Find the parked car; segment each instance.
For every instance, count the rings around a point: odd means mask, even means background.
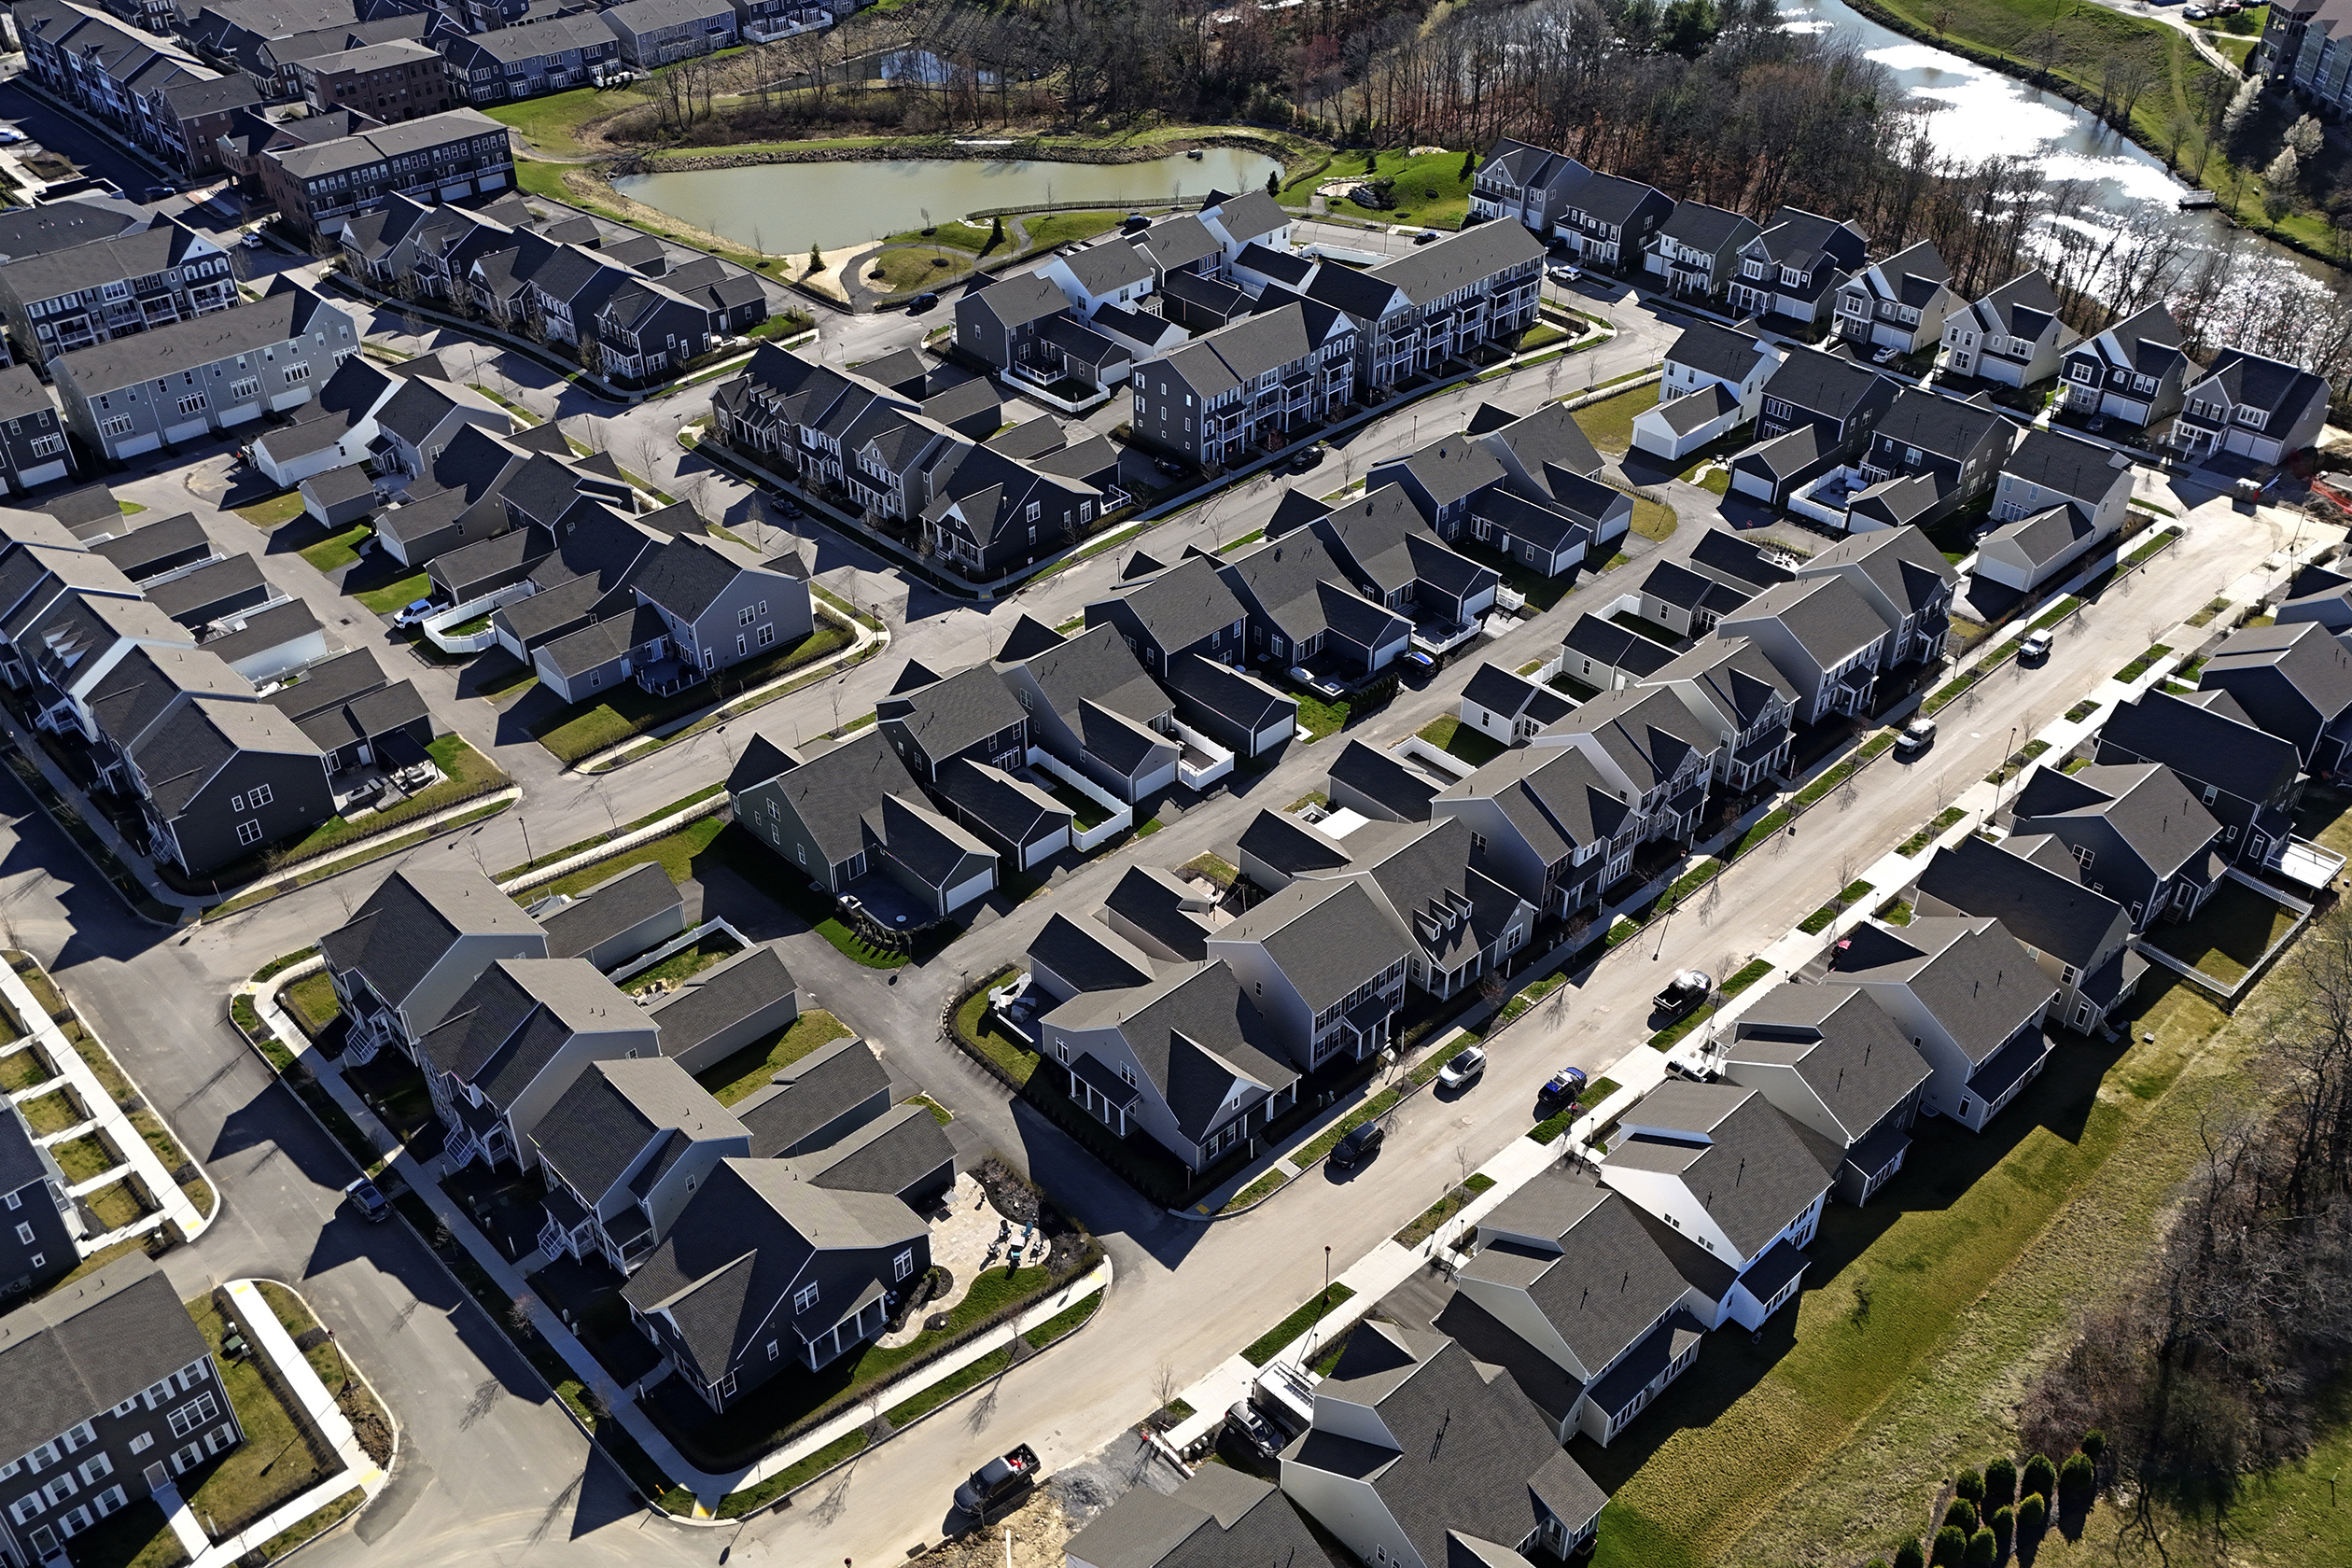
[[[12,126],[0,126],[0,145],[12,145],[27,141],[28,137],[19,130]]]
[[[1151,219],[1141,213],[1127,213],[1121,222],[1121,233],[1132,233],[1149,227]]]
[[[1320,442],[1306,447],[1292,455],[1288,464],[1290,470],[1295,473],[1307,472],[1317,467],[1324,460],[1325,451]]]
[[[1435,243],[1443,237],[1437,231],[1424,229],[1414,236],[1412,243],[1417,246]]]
[[[801,508],[795,499],[780,491],[770,491],[771,508],[778,515],[788,520],[801,516]]]
[[[381,1223],[389,1213],[388,1202],[370,1180],[363,1177],[348,1184],[344,1191],[358,1216],[369,1223]]]
[[[1487,1057],[1482,1047],[1472,1044],[1457,1052],[1440,1069],[1436,1081],[1441,1088],[1451,1090],[1464,1089],[1477,1082],[1482,1075],[1487,1064]]]
[[[1235,1403],[1227,1412],[1226,1430],[1240,1446],[1261,1460],[1271,1461],[1281,1452],[1281,1445],[1270,1423],[1245,1400]]]
[[[1424,674],[1434,673],[1438,667],[1435,660],[1428,653],[1416,650],[1408,650],[1400,657],[1405,664]]]
[[[1154,459],[1155,468],[1162,474],[1176,476],[1182,475],[1185,471],[1184,465],[1171,458],[1161,457]]]
[[[1918,718],[1906,726],[1896,740],[1895,752],[1900,758],[1908,759],[1918,756],[1933,743],[1937,733],[1936,721]]]
[[[1563,264],[1554,266],[1548,269],[1548,275],[1554,283],[1565,286],[1580,283],[1583,275],[1580,267]]]
[[[429,598],[421,598],[409,604],[394,614],[393,623],[396,628],[406,628],[417,625],[438,611],[439,607]]]
[[[1581,1070],[1572,1067],[1567,1067],[1555,1073],[1546,1084],[1541,1092],[1544,1099],[1555,1100],[1580,1097],[1588,1083],[1587,1074]]]
[[[918,315],[938,306],[941,297],[934,291],[925,291],[915,296],[908,303],[908,314]]]
[[[1871,357],[1873,363],[1883,365],[1890,363],[1897,357],[1899,351],[1894,345],[1883,345],[1874,351]]]
[[[245,248],[257,249],[265,247],[268,242],[259,230],[246,231],[241,238],[239,244]]]
[[[2047,659],[2053,648],[2054,638],[2051,631],[2045,629],[2031,632],[2021,642],[2018,652],[2020,663],[2039,663]]]
[[[1329,1156],[1330,1162],[1338,1169],[1351,1169],[1361,1165],[1377,1156],[1385,1138],[1385,1128],[1381,1122],[1374,1120],[1361,1124],[1343,1136]]]
[[[2190,6],[2183,8],[2182,14],[2185,19],[2192,21],[2205,20],[2212,13],[2200,6]]]
[[[1713,990],[1712,977],[1703,971],[1683,970],[1653,1000],[1654,1012],[1671,1017],[1677,1017],[1699,1005]]]
[[[1035,1487],[1041,1463],[1031,1447],[1023,1443],[973,1473],[954,1493],[955,1507],[986,1524],[990,1514],[1029,1492]]]

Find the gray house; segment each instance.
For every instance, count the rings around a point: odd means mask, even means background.
[[[343,359],[359,351],[363,330],[349,312],[282,278],[263,300],[57,357],[49,366],[68,426],[92,451],[116,463],[172,443],[198,439],[307,402]]]
[[[622,58],[637,68],[649,71],[679,60],[734,47],[738,41],[737,11],[728,0],[626,0],[601,12],[601,19],[618,40]]]
[[[682,893],[658,861],[649,861],[623,871],[575,895],[558,895],[538,915],[546,933],[548,958],[583,958],[601,972],[609,973],[629,960],[683,934],[687,929]]]
[[[642,1264],[667,1233],[691,1197],[721,1159],[747,1157],[751,1151],[749,1131],[673,1059],[652,1058],[590,1061],[529,1135],[530,1160],[547,1179],[539,1248],[548,1257],[598,1255],[624,1276]]]
[[[144,735],[130,751],[129,762],[154,857],[176,863],[189,876],[202,876],[258,852],[263,846],[307,832],[335,813],[324,753],[293,721],[266,704],[197,694]]]
[[[1804,1126],[1845,1155],[1833,1171],[1836,1196],[1859,1206],[1899,1170],[1910,1145],[1909,1133],[1934,1070],[1869,991],[1858,987],[1783,984],[1758,999],[1742,1013],[1722,1050],[1722,1071],[1731,1082],[1758,1091],[1789,1119]]]
[[[11,1561],[44,1562],[65,1556],[65,1541],[245,1439],[205,1340],[161,1270],[142,1255],[118,1259],[67,1291],[16,1309],[0,1322],[0,1382],[10,1393],[0,1405],[0,1448],[14,1483],[0,1520],[0,1554]]]
[[[403,867],[380,884],[348,923],[320,937],[325,967],[348,1024],[346,1052],[362,1065],[385,1044],[414,1057],[417,1042],[440,1024],[481,973],[497,959],[548,957],[544,930],[480,871],[453,867]]]
[[[1112,627],[1097,626],[1021,659],[1000,659],[995,669],[1029,718],[1029,735],[1041,749],[1081,772],[1122,800],[1133,804],[1174,782],[1183,744],[1170,732],[1175,703],[1146,673]]]
[[[21,1112],[11,1101],[0,1108],[0,1302],[11,1302],[74,1269],[80,1258],[77,1244],[86,1229],[76,1203],[66,1196],[66,1179],[48,1149],[36,1143]]]

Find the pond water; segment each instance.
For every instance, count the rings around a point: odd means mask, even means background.
[[[1180,155],[1152,161],[1108,164],[967,160],[900,160],[751,165],[725,169],[660,173],[618,178],[612,185],[631,198],[735,242],[777,254],[803,254],[813,245],[831,249],[919,228],[926,209],[935,224],[981,209],[1080,201],[1117,209],[1221,190],[1231,192],[1264,187],[1280,161],[1241,149],[1211,147],[1196,160]]]
[[[1977,161],[1995,156],[2030,159],[2049,184],[2077,183],[2091,194],[2089,222],[2105,214],[2116,222],[2160,217],[2199,249],[2215,248],[2233,237],[2241,260],[2279,275],[2279,281],[2297,287],[2340,287],[2340,273],[2250,232],[2236,231],[2214,211],[2180,211],[2176,203],[2189,189],[2155,157],[2061,96],[2041,92],[2017,78],[1884,28],[1837,0],[1786,0],[1782,8],[1789,29],[1850,41],[1888,72],[1916,105],[1934,106],[1925,119],[1931,142],[1945,155]]]

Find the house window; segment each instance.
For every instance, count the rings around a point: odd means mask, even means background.
[[[779,1358],[780,1352],[779,1341],[772,1340],[765,1343],[765,1351],[767,1359],[774,1361]]]
[[[240,845],[248,847],[259,843],[264,835],[258,820],[248,820],[238,824],[236,831]]]
[[[746,606],[738,609],[738,625],[750,625],[755,618],[755,611],[751,607]]]
[[[194,1400],[171,1412],[167,1418],[167,1423],[174,1437],[184,1437],[206,1422],[217,1419],[218,1412],[217,1402],[211,1393],[205,1393]]]
[[[133,428],[133,421],[129,415],[117,415],[102,422],[100,427],[102,435],[112,437],[127,434]]]
[[[893,1261],[893,1278],[897,1281],[903,1281],[909,1277],[914,1268],[914,1253],[910,1248],[897,1254]]]
[[[819,1295],[819,1286],[816,1283],[811,1283],[794,1294],[794,1312],[805,1312],[816,1305]]]
[[[232,399],[240,400],[249,399],[258,396],[259,388],[259,378],[246,378],[232,382],[229,392]]]
[[[311,367],[306,363],[287,366],[282,372],[283,378],[287,385],[297,384],[309,380],[311,373]]]
[[[30,443],[30,454],[36,458],[55,455],[64,451],[65,441],[63,436],[51,434],[35,437]]]
[[[111,1474],[113,1469],[110,1458],[103,1450],[81,1466],[78,1472],[84,1484],[92,1483]]]
[[[763,647],[770,646],[776,639],[776,631],[773,624],[763,624],[758,629],[756,639],[757,646]]]
[[[2072,852],[2081,870],[2086,871],[2091,869],[2095,860],[2095,852],[2085,846],[2074,846]]]
[[[273,791],[272,786],[265,783],[254,786],[246,797],[255,808],[273,803]]]
[[[206,406],[206,399],[203,393],[199,392],[178,399],[177,403],[178,410],[182,414],[190,415],[203,412]]]

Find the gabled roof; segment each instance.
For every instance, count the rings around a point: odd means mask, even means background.
[[[1646,679],[1678,662],[1674,651],[1618,624],[1588,612],[1578,614],[1563,637],[1562,649],[1625,671],[1638,679]]]
[[[70,379],[82,393],[93,397],[172,371],[197,370],[235,355],[252,353],[313,332],[325,332],[329,347],[338,343],[357,345],[360,339],[350,315],[310,290],[287,283],[260,300],[59,356],[49,361],[54,374]]]
[[[1205,961],[1147,985],[1123,990],[1082,993],[1047,1015],[1047,1023],[1070,1029],[1115,1029],[1188,1139],[1197,1141],[1227,1117],[1236,1085],[1250,1085],[1270,1095],[1298,1081],[1271,1023],[1267,1023],[1226,965]]]
[[[1720,748],[1721,737],[1710,732],[1672,692],[1659,686],[1631,686],[1601,693],[1544,731],[1547,737],[1576,734],[1591,735],[1639,791],[1668,784],[1694,754],[1706,755]]]
[[[1507,450],[1532,483],[1548,487],[1552,469],[1588,478],[1600,474],[1603,461],[1564,403],[1548,402],[1524,416],[1515,417],[1491,404],[1482,404],[1468,423],[1466,434],[1484,438],[1490,448]]]
[[[1330,765],[1328,777],[1332,783],[1345,785],[1393,813],[1401,820],[1414,822],[1430,820],[1430,802],[1444,785],[1437,777],[1404,763],[1400,760],[1360,740],[1351,739]]]
[[[1407,942],[1385,917],[1369,893],[1354,880],[1329,881],[1303,879],[1266,899],[1220,931],[1220,940],[1256,942],[1262,947],[1310,1008],[1319,1013],[1341,1000],[1367,978],[1407,958]]]
[[[584,959],[497,959],[476,978],[441,1023],[424,1033],[418,1044],[430,1071],[446,1073],[472,1085],[501,1109],[535,1079],[575,1035],[654,1029],[645,1013]]]
[[[541,917],[550,958],[584,957],[598,946],[666,911],[682,908],[683,895],[659,861],[648,861],[620,873],[573,896],[570,901]]]
[[[2325,404],[2328,387],[2318,377],[2296,366],[2230,348],[2224,349],[2204,371],[2192,379],[2191,386],[2225,393],[2233,404],[2259,409],[2283,422],[2275,428],[2284,431],[2286,420],[2302,413],[2316,399]]]
[[[1020,723],[1027,715],[991,666],[980,664],[905,694],[885,699],[879,714],[883,721],[903,727],[934,762],[945,759]]]
[[[2098,735],[2100,761],[2132,758],[2164,763],[2186,776],[2251,802],[2268,802],[2290,785],[2300,768],[2293,744],[2262,732],[2224,692],[2205,692],[2183,697],[2151,687],[2134,699],[2116,705]]]
[[[1149,282],[1155,274],[1151,258],[1124,239],[1113,237],[1085,246],[1059,259],[1089,297],[1098,297]]]
[[[1225,196],[1202,209],[1204,217],[1212,217],[1234,240],[1250,239],[1285,229],[1293,219],[1264,189],[1252,189],[1239,194]]]
[[[771,1158],[796,1148],[849,1111],[889,1094],[891,1079],[868,1043],[852,1035],[826,1044],[781,1069],[765,1086],[735,1104],[733,1112],[749,1131],[753,1158]]]
[[[1687,680],[1741,730],[1744,730],[1776,700],[1793,705],[1799,693],[1751,638],[1740,637],[1704,641],[1657,668],[1646,679],[1655,685]]]
[[[1135,926],[1166,949],[1189,961],[1200,961],[1205,956],[1205,939],[1211,929],[1206,917],[1211,900],[1158,867],[1129,866],[1104,900],[1106,911]]]
[[[591,1061],[532,1129],[528,1140],[564,1180],[593,1204],[602,1198],[651,1142],[677,1132],[687,1143],[741,1139],[749,1151],[749,1131],[679,1065],[665,1056],[643,1058]]]
[[[9,1393],[0,1403],[0,1450],[21,1456],[84,1421],[92,1420],[208,1355],[208,1344],[160,1268],[149,1258],[124,1256],[0,1317],[0,1382]]]
[[[1833,573],[1772,586],[1757,595],[1722,623],[1728,636],[1750,621],[1773,620],[1783,625],[1822,671],[1830,669],[1887,634],[1886,624],[1859,591]]]
[[[266,752],[310,760],[323,769],[319,748],[290,720],[267,704],[196,694],[141,736],[132,756],[147,784],[147,797],[166,821],[178,817],[227,763],[246,753]]]
[[[2028,342],[2038,341],[2051,322],[2057,319],[2061,304],[2046,274],[2037,267],[1999,286],[1971,306],[1981,329]]]
[[[2165,306],[2161,302],[2149,305],[2075,347],[2069,355],[2091,355],[2108,366],[2159,378],[2187,362],[2182,347],[2183,332]]]
[[[2002,473],[2081,503],[2086,511],[2094,510],[2120,477],[2128,477],[2129,460],[2123,454],[2057,430],[2030,428],[2002,464]]]
[[[1919,917],[1901,929],[1867,925],[1855,929],[1819,988],[1888,982],[1907,988],[1953,1038],[1973,1065],[1981,1065],[2057,994],[2059,987],[2033,961],[2031,953],[2006,918]],[[1990,852],[2023,865],[2022,859],[1984,844]]]
[[[864,812],[889,793],[917,793],[917,783],[886,738],[876,730],[852,735],[829,750],[813,753],[804,762],[797,759],[765,778],[747,777],[742,765],[730,779],[730,790],[738,795],[750,787],[775,779],[785,801],[832,865],[847,861],[866,848],[861,820]],[[754,762],[750,749],[747,747],[744,764]]]
[[[1091,703],[1135,721],[1148,722],[1169,710],[1170,700],[1154,684],[1113,627],[1099,624],[1029,656],[1023,663],[1061,721],[1076,728],[1082,705]]]
[[[2046,768],[2033,769],[2012,800],[2016,833],[2054,833],[2070,844],[2085,841],[2075,824],[2102,823],[2111,836],[2109,842],[2137,858],[2153,879],[2163,880],[2209,852],[2221,834],[2221,825],[2198,801],[2195,790],[2169,768],[2153,763],[2094,765],[2068,774]]]
[[[1760,1092],[1736,1085],[1669,1081],[1653,1089],[1621,1117],[1628,1133],[1603,1158],[1600,1171],[1605,1183],[1616,1171],[1631,1169],[1676,1177],[1745,1259],[1755,1259],[1801,1212],[1829,1187],[1829,1176],[1804,1130],[1775,1109]]]
[[[1588,1372],[1613,1363],[1678,1303],[1688,1286],[1620,1197],[1586,1177],[1553,1166],[1514,1193],[1479,1221],[1480,1250],[1456,1275],[1460,1280],[1524,1293]]]
[[[1714,252],[1728,245],[1743,244],[1758,231],[1754,222],[1739,213],[1686,199],[1680,202],[1660,227],[1658,233],[1696,250]]]
[[[2076,877],[2055,872],[1973,834],[1952,846],[1939,848],[1920,875],[1919,892],[1980,919],[1996,919],[2019,943],[2086,971],[2128,927],[2121,905],[2082,885]],[[1925,938],[1915,918],[1906,939],[1915,943]]]
[[[1954,569],[1924,531],[1914,526],[1855,534],[1819,552],[1797,568],[1799,581],[1853,567],[1902,612],[1917,614],[1948,596],[1958,577]]]
[[[1793,343],[1763,385],[1764,396],[1788,402],[1799,410],[1843,421],[1884,378],[1877,371],[1849,358]]]
[[[1966,458],[1979,443],[2001,430],[2014,430],[1983,393],[1977,396],[1983,400],[1958,399],[1919,388],[1907,388],[1900,392],[1881,420],[1876,434],[1954,460]]]
[[[1214,561],[1196,556],[1153,576],[1118,595],[1165,651],[1185,649],[1244,619],[1242,606],[1220,576]],[[1087,606],[1088,624],[1097,623],[1098,604]]]
[[[1503,271],[1541,261],[1544,246],[1521,225],[1510,222],[1478,224],[1375,267],[1366,275],[1379,284],[1401,290],[1413,304],[1419,305],[1478,284]]]
[[[1025,273],[994,284],[967,297],[1009,329],[1070,309],[1068,300],[1050,280],[1035,273]]]
[[[2243,628],[2226,637],[2207,660],[2199,677],[2201,687],[2228,689],[2235,679],[2270,673],[2285,683],[2310,708],[2323,726],[2352,708],[2352,650],[2317,622]]]
[[[1672,200],[1651,186],[1619,176],[1597,173],[1582,183],[1570,203],[1571,208],[1603,224],[1620,227],[1630,223],[1645,204],[1668,204]]]
[[[1333,1568],[1337,1560],[1329,1555],[1286,1495],[1270,1483],[1222,1464],[1204,1464],[1168,1496],[1146,1486],[1133,1487],[1067,1543],[1068,1560],[1099,1568],[1233,1568],[1241,1564],[1272,1564],[1279,1568]]]
[[[1933,1073],[1896,1023],[1865,991],[1855,987],[1783,983],[1751,1002],[1732,1028],[1733,1039],[1723,1049],[1727,1068],[1748,1062],[1791,1069],[1843,1130],[1842,1145],[1849,1148],[1870,1133],[1882,1120]]]
[[[1631,815],[1631,809],[1582,750],[1574,747],[1513,749],[1479,767],[1469,778],[1442,791],[1437,799],[1491,799],[1547,864],[1563,858],[1576,848],[1616,836]]]

